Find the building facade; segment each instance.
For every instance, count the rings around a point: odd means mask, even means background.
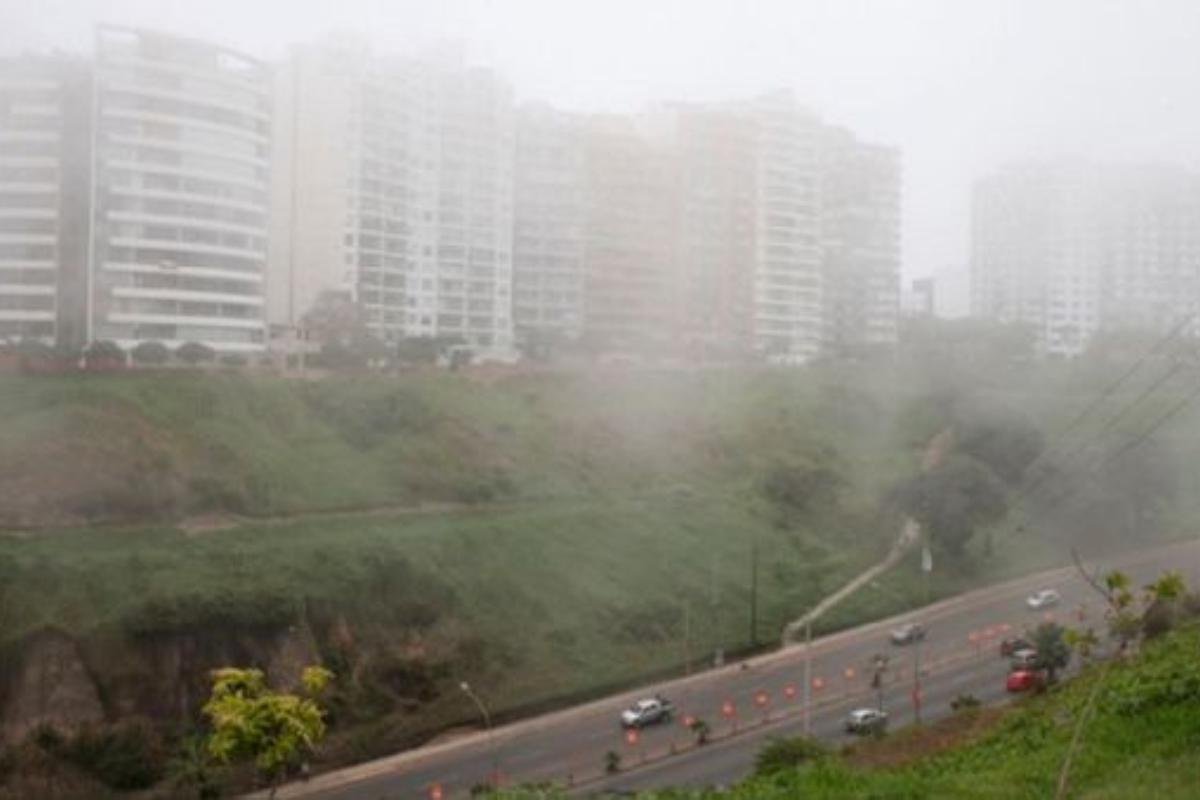
[[[897,344],[900,309],[900,185],[899,156],[897,150],[861,143],[846,129],[826,128],[821,149],[821,197],[823,303],[826,322],[826,349],[833,354],[847,355]]]
[[[1166,167],[1105,166],[1082,162],[1016,164],[976,183],[972,214],[972,313],[1003,322],[1028,324],[1034,331],[1039,353],[1069,357],[1083,352],[1097,331],[1125,329],[1162,332],[1200,313],[1200,177],[1183,170]]]
[[[584,318],[584,264],[586,179],[585,118],[541,105],[522,108],[517,120],[514,185],[513,294],[512,312],[517,336],[532,344],[539,338],[576,340],[582,333]]]
[[[27,57],[0,61],[0,341],[30,339],[71,348],[82,348],[88,335],[85,329],[90,184],[91,74],[85,62],[55,57]]]
[[[456,338],[481,353],[511,351],[514,123],[511,90],[489,71],[468,68],[450,59],[378,58],[356,39],[331,39],[294,48],[279,76],[273,235],[271,321],[286,327],[299,327],[324,292],[348,294],[361,309],[367,329],[378,339],[391,344],[405,337]]]
[[[112,340],[127,348],[151,339],[175,347],[194,340],[228,353],[253,353],[265,350],[271,116],[270,75],[265,65],[222,47],[139,30],[100,27],[96,38],[91,254],[87,322],[90,340]]]

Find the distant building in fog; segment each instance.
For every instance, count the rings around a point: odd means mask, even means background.
[[[897,342],[900,299],[900,176],[899,153],[895,149],[864,144],[843,128],[827,128],[821,150],[820,216],[822,223],[822,268],[828,349],[835,353],[852,353],[868,347],[892,346]]]
[[[280,75],[272,261],[272,323],[298,327],[323,292],[348,291],[362,310],[368,328],[382,341],[394,342],[403,337],[456,337],[480,352],[511,350],[514,122],[510,87],[486,70],[469,69],[451,60],[375,57],[358,39],[330,39],[294,48]]]
[[[973,197],[971,292],[973,314],[1005,322],[1032,324],[1040,353],[1073,356],[1083,351],[1097,330],[1123,328],[1164,331],[1200,309],[1200,178],[1184,171],[1165,167],[1102,166],[1081,162],[1014,165],[978,182]]]
[[[270,123],[270,75],[261,63],[218,46],[145,31],[103,26],[97,28],[94,62],[32,57],[0,62],[0,338],[39,338],[72,349],[97,340],[113,340],[126,349],[151,339],[174,347],[193,340],[225,352],[255,353],[264,350]]]
[[[517,117],[514,181],[513,288],[513,322],[518,339],[539,333],[575,338],[582,334],[584,317],[584,264],[586,188],[585,117],[538,105],[522,108]]]
[[[910,317],[935,316],[937,311],[936,304],[936,291],[937,283],[935,277],[925,277],[911,280],[907,288],[902,292],[901,301],[901,309],[903,316]]]
[[[35,339],[51,345],[61,340],[64,346],[82,346],[86,341],[85,318],[88,259],[87,237],[90,199],[91,75],[87,62],[55,57],[25,57],[0,61],[0,340]]]

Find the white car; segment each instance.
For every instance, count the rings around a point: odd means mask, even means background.
[[[874,708],[860,708],[850,712],[845,722],[846,731],[852,733],[864,733],[881,732],[886,728],[888,716],[883,710]]]
[[[1033,593],[1026,598],[1026,605],[1031,610],[1039,610],[1057,605],[1061,601],[1061,596],[1056,590],[1050,589],[1044,589]]]
[[[621,725],[626,728],[639,728],[652,724],[668,721],[671,717],[674,709],[670,702],[661,697],[657,697],[639,700],[631,707],[622,712],[620,717]]]
[[[891,631],[890,636],[891,642],[895,645],[905,645],[921,641],[925,638],[925,631],[921,625],[914,623],[907,623]]]

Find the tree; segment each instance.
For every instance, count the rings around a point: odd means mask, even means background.
[[[971,456],[987,466],[998,476],[1011,486],[1019,483],[1028,467],[1043,451],[1044,439],[1040,431],[1026,417],[1016,414],[995,412],[969,420],[958,426],[956,433],[956,445],[958,450]]]
[[[325,733],[325,713],[315,699],[333,677],[332,673],[320,667],[307,667],[302,674],[303,694],[282,693],[270,690],[260,669],[225,668],[214,671],[212,695],[201,711],[211,721],[212,729],[207,744],[209,754],[221,764],[240,760],[252,760],[256,768],[270,783],[269,797],[273,797],[286,769],[315,747]]]
[[[1069,664],[1071,655],[1071,648],[1065,636],[1065,627],[1053,623],[1047,622],[1039,625],[1032,633],[1031,641],[1037,653],[1034,662],[1035,668],[1046,671],[1048,682],[1053,683],[1057,677],[1057,673]]]
[[[182,741],[178,751],[168,767],[171,782],[175,788],[183,792],[194,792],[198,800],[215,800],[221,793],[214,774],[214,764],[203,739],[195,736],[190,736]]]
[[[161,366],[169,361],[171,354],[169,349],[160,341],[141,341],[133,348],[131,355],[134,362],[140,365],[149,366]]]
[[[176,356],[187,365],[194,366],[202,362],[212,362],[216,357],[216,352],[209,346],[199,342],[189,341],[180,346],[176,352]]]
[[[919,476],[900,492],[900,501],[905,510],[926,528],[933,543],[951,555],[960,556],[978,527],[992,523],[1002,518],[1006,510],[1004,486],[989,468],[969,457],[961,455],[947,459],[937,467]]]
[[[106,366],[125,365],[125,352],[116,342],[109,340],[98,340],[90,344],[83,353],[88,366]]]

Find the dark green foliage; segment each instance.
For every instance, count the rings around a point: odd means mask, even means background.
[[[903,508],[927,528],[935,545],[952,555],[960,555],[978,527],[994,522],[1002,518],[1006,510],[1005,494],[1003,484],[986,466],[968,457],[956,456],[945,460],[942,464],[914,480],[900,492],[900,502]]]
[[[123,363],[125,359],[125,352],[116,342],[109,340],[98,340],[89,345],[83,353],[88,364],[98,364]]]
[[[216,352],[212,348],[205,344],[193,341],[185,343],[178,348],[176,352],[176,357],[187,365],[195,365],[206,362],[212,362],[216,357]]]
[[[778,463],[769,469],[762,485],[763,494],[769,501],[790,511],[803,512],[817,502],[835,506],[839,491],[845,483],[843,476],[829,463]]]
[[[754,775],[759,776],[767,776],[793,769],[808,762],[828,755],[828,750],[821,741],[805,737],[773,738],[756,754]]]
[[[1044,448],[1044,438],[1036,426],[1025,416],[1011,413],[991,413],[963,423],[957,426],[955,436],[957,450],[970,456],[991,468],[994,473],[1011,486],[1021,481],[1027,467],[1039,456]]]
[[[1053,623],[1046,622],[1041,624],[1032,632],[1031,643],[1038,652],[1034,664],[1035,668],[1047,671],[1048,681],[1052,683],[1057,679],[1057,674],[1069,664],[1071,656],[1071,649],[1065,638],[1065,627]]]
[[[125,791],[148,788],[158,782],[164,773],[166,760],[162,741],[156,729],[147,722],[134,720],[103,728],[84,728],[60,751],[65,758],[94,776],[106,785],[114,789]]]
[[[962,693],[951,699],[951,709],[956,712],[963,711],[968,711],[979,707],[981,704],[980,700],[972,694],[966,693]]]
[[[158,366],[168,363],[172,354],[164,343],[157,341],[141,341],[131,350],[131,357],[136,364],[147,366]]]

